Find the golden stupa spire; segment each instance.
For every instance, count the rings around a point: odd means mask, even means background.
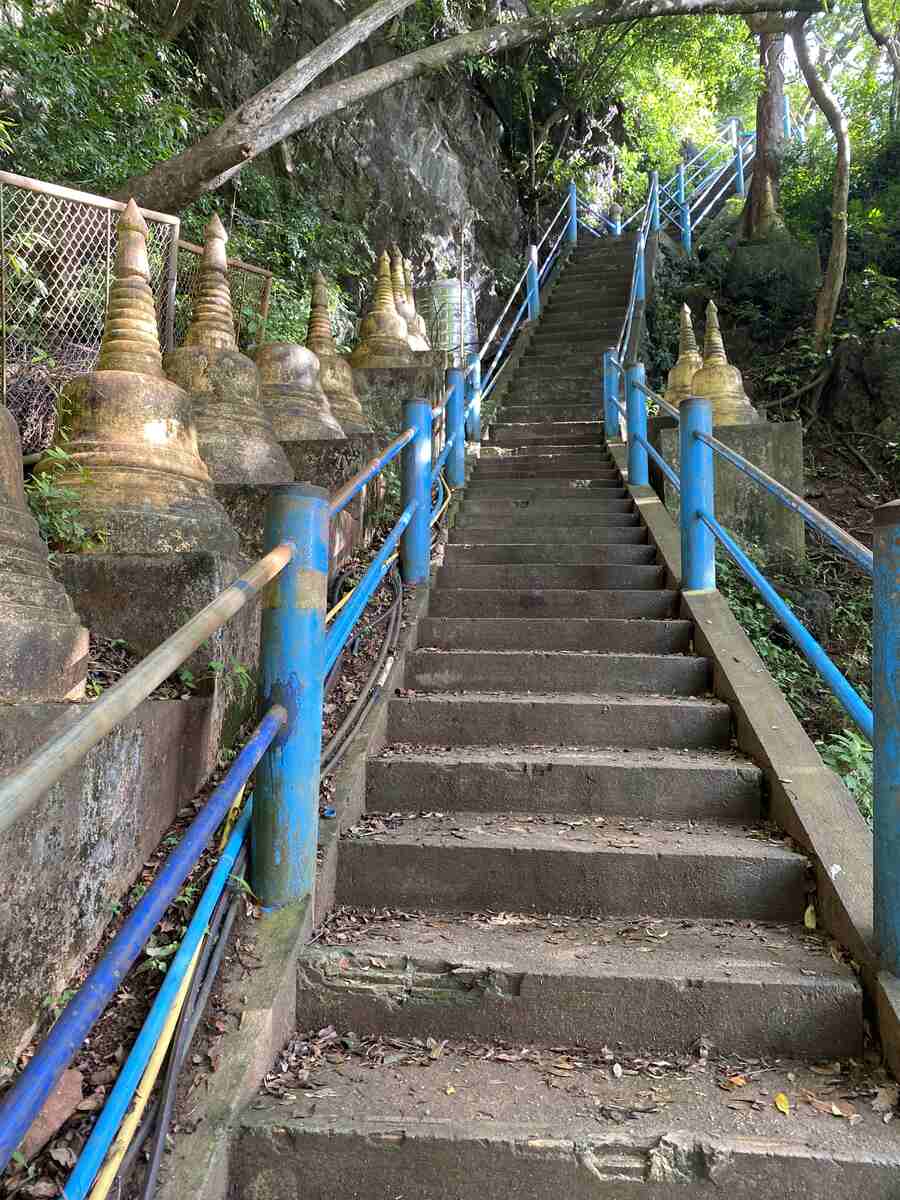
[[[755,423],[761,419],[745,393],[741,372],[728,362],[715,305],[711,300],[708,306],[704,344],[703,365],[694,374],[691,385],[691,394],[711,400],[714,425]]]
[[[413,286],[413,266],[411,260],[407,258],[403,260],[405,291],[407,302],[412,313],[412,323],[410,327],[410,334],[419,340],[419,343],[412,348],[426,351],[431,349],[430,343],[424,319],[417,311]]]
[[[185,339],[185,345],[197,345],[212,349],[236,349],[237,345],[234,332],[234,321],[227,270],[226,231],[218,215],[214,213],[204,230],[204,245],[193,309],[192,322]]]
[[[679,342],[679,357],[688,354],[699,354],[699,348],[694,331],[690,308],[687,304],[683,303],[681,308]]]
[[[706,318],[706,325],[703,356],[705,364],[713,363],[726,365],[728,361],[720,328],[717,308],[714,302],[710,300],[707,307]]]
[[[679,347],[678,359],[669,372],[665,396],[669,403],[677,406],[692,393],[692,383],[694,376],[703,364],[694,332],[689,306],[683,303],[680,318]]]
[[[147,246],[148,228],[138,207],[132,197],[119,218],[113,277],[97,369],[130,371],[162,377],[162,362],[154,300],[149,284],[150,273]]]
[[[326,354],[337,355],[337,348],[333,338],[328,304],[327,283],[321,271],[316,271],[313,276],[308,329],[306,342],[307,348],[319,355]]]

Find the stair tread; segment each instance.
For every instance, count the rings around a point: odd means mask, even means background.
[[[418,848],[426,847],[484,849],[506,853],[537,851],[636,858],[685,857],[702,860],[805,862],[805,857],[763,826],[752,826],[737,821],[634,817],[626,819],[620,817],[580,819],[569,814],[483,813],[463,811],[409,816],[367,813],[344,833],[343,838],[363,845],[388,844]],[[647,897],[648,909],[655,897]]]
[[[686,980],[759,980],[762,967],[766,983],[787,982],[805,989],[817,989],[826,981],[857,993],[860,986],[849,966],[832,958],[826,938],[799,925],[702,918],[681,919],[644,917],[623,925],[622,918],[586,918],[561,914],[440,912],[417,914],[366,923],[366,913],[359,914],[364,932],[350,943],[341,942],[338,954],[362,960],[374,957],[385,964],[385,970],[401,970],[408,959],[423,964],[453,963],[456,971],[486,968],[520,975],[577,977],[583,987],[592,979],[625,974]]]
[[[613,706],[633,706],[637,708],[659,707],[665,709],[682,706],[718,713],[730,711],[727,704],[715,698],[700,696],[676,696],[650,693],[637,695],[623,692],[601,693],[559,692],[525,693],[481,691],[448,692],[417,692],[392,698],[391,704],[412,703],[438,705],[488,704],[495,702],[505,705],[541,706],[558,704],[575,705],[606,710]]]
[[[518,746],[506,744],[502,746],[424,747],[411,748],[405,745],[387,745],[376,757],[377,761],[442,762],[449,764],[493,764],[497,762],[538,765],[586,765],[622,767],[639,771],[662,767],[687,772],[699,770],[732,773],[736,768],[761,778],[762,770],[750,760],[731,750],[713,750],[631,749],[625,752],[620,748]]]

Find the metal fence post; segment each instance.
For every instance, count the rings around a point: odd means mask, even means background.
[[[528,249],[527,288],[528,320],[533,321],[537,320],[540,314],[540,300],[538,266],[538,256],[537,247],[532,244]]]
[[[410,586],[428,583],[430,568],[430,522],[432,479],[432,419],[431,406],[427,399],[406,400],[403,410],[403,429],[414,427],[417,436],[403,449],[402,472],[402,503],[404,510],[415,502],[416,508],[402,536],[400,555],[403,581]]]
[[[465,485],[465,439],[464,416],[465,411],[464,390],[464,374],[461,368],[452,368],[447,372],[449,391],[446,408],[446,439],[455,438],[447,459],[447,480],[451,488],[459,488]]]
[[[645,369],[642,363],[631,363],[626,366],[626,403],[628,442],[628,481],[630,485],[647,485],[649,481],[647,452],[645,446],[638,439],[647,437],[647,418],[644,394],[638,384],[645,383]]]
[[[686,194],[685,169],[683,164],[679,164],[677,171],[677,194],[680,216],[681,241],[685,252],[689,257],[692,252],[691,218],[690,207],[687,201]]]
[[[616,402],[619,391],[619,370],[616,364],[616,349],[609,349],[603,353],[602,368],[603,414],[605,435],[607,440],[614,438],[620,439],[620,411]]]
[[[900,500],[877,507],[874,514],[873,562],[873,633],[872,682],[874,725],[873,755],[874,759],[874,925],[881,969],[900,975],[900,687],[900,602],[898,598],[898,580],[900,576]]]
[[[642,303],[646,301],[645,242],[644,235],[640,234],[636,249],[635,268],[635,303]]]
[[[623,211],[621,205],[615,203],[610,206],[610,210],[612,233],[613,237],[620,237],[622,234],[622,219]]]
[[[329,491],[305,483],[272,486],[266,515],[264,547],[266,553],[285,542],[293,546],[293,556],[277,578],[266,587],[262,603],[260,674],[261,710],[264,714],[273,703],[281,704],[288,713],[287,723],[262,759],[256,774],[251,857],[253,889],[265,908],[278,908],[312,894],[316,875],[325,639],[325,619],[329,550]]]
[[[712,407],[710,401],[699,397],[687,397],[680,406],[680,473],[681,483],[680,512],[682,567],[682,587],[686,590],[713,590],[716,586],[714,534],[697,514],[703,511],[715,516],[714,475],[714,457],[712,448],[698,439],[696,433],[712,433]]]
[[[792,122],[790,98],[786,92],[783,97],[783,135],[786,140],[790,140],[792,136]]]
[[[569,183],[568,188],[568,214],[566,239],[571,245],[575,245],[578,239],[577,218],[577,188],[574,181]]]
[[[466,406],[468,411],[467,426],[467,435],[470,442],[480,445],[481,441],[481,361],[477,352],[471,350],[468,355],[467,363],[469,371],[466,377],[466,389],[467,393]]]
[[[731,135],[734,152],[734,163],[736,194],[743,197],[746,193],[746,187],[743,156],[743,140],[740,119],[736,117],[731,119]]]
[[[650,230],[654,232],[658,232],[660,228],[659,183],[659,172],[655,170],[650,173],[650,182],[649,201],[651,205]]]

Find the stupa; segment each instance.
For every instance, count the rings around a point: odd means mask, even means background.
[[[281,442],[340,439],[346,435],[333,414],[321,382],[319,359],[312,350],[293,342],[269,342],[262,347],[256,359],[261,381],[261,397],[274,428],[277,439]]]
[[[360,326],[360,342],[349,357],[353,367],[381,368],[408,367],[413,365],[413,358],[408,342],[408,328],[405,320],[396,309],[388,254],[385,250],[379,259],[375,296],[372,307]]]
[[[683,303],[681,310],[678,359],[668,373],[667,385],[665,395],[666,400],[675,407],[679,406],[683,400],[692,394],[692,383],[694,376],[704,363],[695,336],[689,306]]]
[[[319,359],[321,385],[328,399],[332,413],[340,424],[345,434],[371,433],[371,429],[355,390],[352,369],[347,359],[339,353],[333,338],[329,313],[326,279],[318,270],[313,277],[309,324],[306,345]]]
[[[132,199],[119,218],[114,273],[105,325],[96,369],[67,383],[63,394],[74,415],[66,450],[82,471],[62,471],[58,482],[77,493],[79,506],[88,523],[105,530],[104,552],[123,554],[154,554],[200,550],[236,553],[237,537],[222,506],[215,500],[208,471],[199,453],[190,395],[164,376],[153,297],[150,289],[146,223]]]
[[[396,310],[407,323],[407,344],[413,352],[427,352],[430,348],[426,340],[422,337],[417,324],[418,316],[413,299],[407,290],[404,259],[399,248],[396,244],[391,247],[391,277]]]
[[[713,301],[708,303],[702,367],[693,376],[690,393],[711,400],[713,425],[744,424],[758,423],[761,418],[750,402],[744,390],[741,372],[728,362],[719,325],[717,309]]]
[[[204,244],[193,316],[183,347],[164,355],[163,365],[167,375],[190,394],[200,453],[215,483],[236,484],[284,483],[293,481],[293,472],[260,399],[259,373],[256,364],[238,350],[227,271],[226,230],[215,213],[204,230]]]

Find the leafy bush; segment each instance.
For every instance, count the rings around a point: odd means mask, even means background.
[[[844,730],[816,743],[823,761],[842,778],[845,785],[853,796],[862,814],[871,826],[873,815],[873,752],[871,744],[854,730]]]
[[[98,549],[105,543],[106,535],[102,529],[90,528],[84,524],[80,506],[80,493],[59,483],[58,478],[61,472],[76,472],[86,480],[90,477],[87,472],[70,454],[60,447],[53,447],[46,452],[42,471],[31,476],[25,483],[26,498],[42,538],[48,545],[52,552],[77,553]]]

